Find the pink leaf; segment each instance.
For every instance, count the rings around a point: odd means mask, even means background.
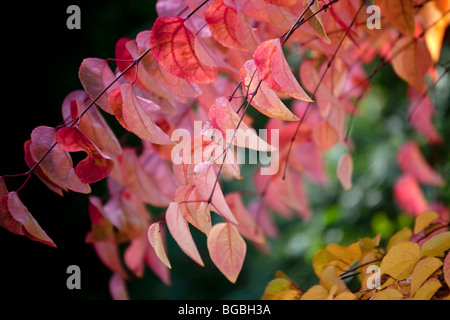
[[[234,134],[233,144],[239,147],[262,151],[276,151],[275,147],[269,145],[257,135],[255,130],[251,128],[243,121],[240,122],[239,129],[238,125],[241,117],[236,113],[228,99],[224,97],[216,98],[215,104],[211,106],[209,114],[211,120],[214,126],[219,129],[225,138],[227,143],[233,142],[231,140]]]
[[[52,127],[41,126],[34,129],[31,134],[31,144],[29,147],[31,158],[35,163],[42,159],[39,165],[44,175],[53,183],[65,191],[65,190],[69,189],[73,191],[87,194],[91,192],[89,185],[81,182],[75,172],[70,154],[61,149],[57,144],[56,137],[56,130]]]
[[[84,89],[93,101],[115,80],[115,76],[105,60],[94,58],[88,58],[83,60],[79,70],[79,77]],[[116,83],[109,88],[104,95],[100,96],[95,103],[107,113],[113,114],[113,111],[109,105],[108,100],[108,94],[120,86]]]
[[[113,299],[116,300],[130,300],[130,299],[126,285],[124,278],[122,277],[120,273],[114,273],[111,278],[109,282],[109,290]]]
[[[328,121],[323,121],[314,127],[312,135],[315,142],[319,149],[323,151],[328,151],[336,145],[339,140],[339,136],[336,130],[330,125]]]
[[[137,97],[131,85],[126,83],[122,85],[120,89],[123,101],[122,112],[123,120],[126,125],[126,129],[132,132],[142,139],[157,144],[172,144],[172,142],[168,136],[153,121],[150,116],[151,113],[160,109],[156,104],[149,100]]]
[[[199,196],[203,201],[207,201],[211,198],[210,202],[212,205],[211,209],[216,212],[224,218],[232,223],[239,224],[228,206],[226,202],[222,191],[218,182],[215,186],[216,179],[218,178],[211,163],[207,162],[196,164],[195,168],[194,179],[194,184],[199,194]]]
[[[337,172],[338,178],[342,185],[345,191],[351,189],[352,185],[353,162],[351,155],[347,153],[340,160],[338,164]]]
[[[442,176],[438,173],[428,164],[423,156],[417,143],[411,141],[405,143],[398,152],[397,159],[399,165],[402,170],[406,173],[413,175],[419,182],[423,184],[435,186],[441,186],[444,182]]]
[[[416,179],[412,176],[408,174],[405,174],[395,181],[393,192],[394,190],[394,196],[397,202],[401,209],[415,216],[419,215],[423,212],[428,210],[429,208],[427,201]]]
[[[179,204],[172,202],[169,206],[166,212],[166,220],[168,228],[173,238],[183,251],[187,255],[201,266],[205,266],[203,262],[197,248],[190,232],[188,224],[184,218],[180,208]]]
[[[8,208],[11,215],[16,221],[22,225],[23,234],[32,240],[41,242],[52,247],[57,247],[53,241],[45,232],[23,204],[19,198],[16,192],[9,192],[7,202]]]
[[[212,261],[231,283],[235,283],[242,268],[246,253],[246,243],[237,230],[231,223],[218,223],[212,227],[207,240],[207,245]]]
[[[280,39],[276,37],[276,39],[267,40],[259,45],[253,53],[253,59],[259,73],[260,78],[264,81],[267,86],[273,90],[290,96],[297,99],[309,102],[313,102],[305,92],[296,79],[293,74],[281,48]]]

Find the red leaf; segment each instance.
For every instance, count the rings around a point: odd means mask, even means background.
[[[212,227],[207,240],[207,245],[212,261],[231,283],[235,283],[242,268],[246,253],[246,243],[234,226],[230,223],[218,223]]]
[[[206,23],[207,23],[213,37],[222,45],[229,48],[247,51],[253,51],[256,47],[258,43],[257,37],[251,28],[242,18],[234,8],[224,3],[224,0],[216,0],[210,4],[204,13]]]
[[[253,53],[253,59],[259,73],[260,78],[264,81],[267,86],[273,90],[290,96],[296,99],[303,100],[309,102],[313,102],[305,92],[292,73],[289,65],[282,50],[279,38],[268,40],[260,44]]]
[[[396,181],[394,185],[394,195],[397,202],[401,208],[407,212],[416,216],[429,209],[427,201],[416,179],[412,176],[408,174],[405,174]]]
[[[274,91],[267,86],[264,82],[261,83],[255,96],[251,97],[261,80],[262,82],[255,64],[253,60],[248,60],[240,70],[240,77],[244,87],[244,91],[249,93],[247,100],[251,99],[252,105],[259,111],[269,117],[287,121],[298,121],[299,119],[287,108]]]
[[[400,167],[404,172],[413,175],[419,182],[423,184],[435,186],[441,186],[444,182],[443,178],[428,164],[423,156],[417,143],[411,141],[404,144],[400,149],[397,156],[397,160]]]
[[[59,145],[56,142],[56,130],[52,127],[41,126],[34,129],[31,134],[31,143],[29,147],[31,157],[34,162],[35,163],[42,159],[39,166],[41,169],[43,174],[53,183],[65,191],[69,189],[76,192],[85,193],[90,193],[91,189],[88,184],[82,183],[76,174],[73,168],[73,163],[70,154],[61,149]],[[51,148],[51,152],[47,153]]]
[[[4,178],[0,176],[0,226],[4,228],[10,232],[19,235],[25,235],[22,228],[22,224],[14,219],[10,213],[8,206],[8,191],[4,182]]]
[[[83,60],[79,70],[79,77],[84,89],[93,101],[115,80],[115,76],[105,60],[94,58],[88,58]],[[113,111],[108,103],[108,94],[115,89],[119,87],[119,84],[115,83],[106,91],[106,94],[102,95],[95,103],[107,113],[113,114]]]
[[[214,168],[212,164],[208,162],[204,162],[196,165],[194,172],[194,184],[198,192],[201,199],[205,201],[209,200],[213,190],[215,182],[218,177],[214,171]],[[220,186],[218,182],[215,187],[214,192],[211,198],[212,210],[216,212],[224,218],[232,223],[239,224],[227,204]]]
[[[110,174],[114,166],[114,161],[105,155],[102,155],[96,146],[76,127],[66,127],[58,130],[56,138],[58,144],[64,151],[73,152],[84,151],[87,155],[87,157],[78,163],[75,168],[75,173],[80,179],[82,183],[90,184],[101,180]]]
[[[52,247],[56,247],[55,243],[50,238],[40,226],[20,200],[16,192],[9,192],[7,198],[7,203],[9,211],[11,215],[16,221],[22,225],[23,234],[32,240],[41,242]]]
[[[190,232],[188,224],[184,218],[180,208],[179,204],[172,202],[169,206],[166,212],[166,220],[168,228],[173,238],[183,251],[187,255],[201,266],[205,266],[203,262],[197,248]]]
[[[89,110],[84,114],[79,123],[78,127],[82,133],[96,145],[102,152],[111,157],[121,154],[122,150],[121,146],[117,138],[96,106],[91,106]],[[62,109],[63,117],[66,123],[76,118],[80,114],[87,108],[86,102],[90,101],[87,95],[84,91],[77,90],[67,95],[63,102]]]
[[[195,83],[210,83],[216,80],[217,73],[217,69],[201,62],[197,52],[198,44],[196,47],[195,35],[184,25],[185,19],[178,17],[158,17],[153,26],[150,38],[150,45],[153,55],[160,65],[168,71],[179,77]]]

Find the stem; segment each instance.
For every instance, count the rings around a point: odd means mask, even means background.
[[[206,4],[209,0],[205,0],[201,3],[192,11],[185,17],[186,21],[188,19]]]
[[[364,0],[354,17],[350,24],[345,33],[338,44],[338,45],[332,56],[328,62],[327,66],[322,75],[312,95],[312,99],[314,99],[316,94],[322,83],[326,74],[330,68],[338,53],[344,41],[347,37],[349,33],[359,14],[367,1],[368,0]],[[290,142],[286,158],[283,174],[283,179],[285,181],[288,164],[288,160],[290,156],[293,144],[300,128],[300,127],[304,120],[313,102],[309,102],[297,126],[294,134]],[[337,1],[331,1],[327,6]]]

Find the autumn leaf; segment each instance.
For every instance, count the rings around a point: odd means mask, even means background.
[[[391,247],[382,261],[380,265],[380,272],[385,273],[389,275],[393,278],[397,280],[404,280],[410,276],[420,258],[420,249],[418,244],[410,242],[399,242]]]
[[[25,236],[32,240],[41,242],[52,247],[57,247],[53,241],[40,226],[22,202],[16,192],[12,191],[7,194],[7,204],[10,215],[20,224],[22,225],[22,231]]]
[[[401,208],[415,216],[419,215],[425,211],[427,211],[429,207],[426,199],[416,179],[412,175],[408,174],[405,174],[398,178],[394,185],[394,189],[393,189],[395,198]]]
[[[443,185],[444,181],[441,175],[432,168],[426,161],[420,150],[419,146],[415,142],[411,141],[402,145],[398,152],[397,156],[397,160],[400,167],[404,172],[412,175],[422,184],[430,185],[434,186],[438,186]]]
[[[129,294],[127,289],[125,280],[120,273],[114,273],[111,277],[109,283],[109,290],[114,301],[115,300],[130,300]]]
[[[381,11],[388,21],[396,28],[404,34],[408,36],[413,37],[415,28],[414,15],[414,5],[413,0],[400,0],[396,1],[382,0],[376,0],[375,3],[380,7]]]
[[[300,0],[264,0],[265,2],[279,6],[291,6],[297,3]]]
[[[167,226],[172,236],[183,251],[187,255],[201,266],[204,266],[203,260],[202,260],[194,241],[190,232],[188,224],[184,218],[178,203],[172,202],[167,209],[165,217],[166,217]]]
[[[445,251],[450,249],[450,231],[446,231],[441,233],[434,236],[423,244],[420,250],[421,257],[422,256],[426,256],[430,257],[437,256],[441,256],[443,255]]]
[[[420,215],[415,219],[414,232],[414,234],[417,234],[428,227],[431,223],[439,218],[439,214],[433,211],[426,211]]]
[[[298,82],[293,74],[281,48],[280,39],[277,38],[265,41],[256,48],[253,54],[253,60],[257,68],[260,77],[269,88],[277,92],[291,96],[292,98],[309,102],[313,102],[305,92]]]
[[[123,105],[122,104],[121,114],[127,130],[131,131],[142,139],[157,144],[171,144],[173,143],[168,135],[158,126],[155,123],[150,116],[151,113],[160,110],[160,107],[151,101],[137,96],[134,91],[132,85],[126,83],[121,85],[120,89]]]
[[[84,183],[89,184],[97,182],[103,179],[109,175],[113,169],[114,165],[114,161],[107,156],[101,153],[95,145],[76,127],[66,127],[58,130],[57,132],[56,139],[59,147],[65,151],[70,152],[75,152],[82,151],[86,153],[87,157],[78,163],[75,168],[75,174],[79,177],[81,182]]]
[[[212,195],[210,202],[212,206],[211,209],[220,215],[227,220],[235,224],[238,224],[238,222],[231,211],[227,204],[222,191],[219,184],[214,185],[217,178],[218,178],[211,163],[203,162],[196,165],[194,171],[194,184],[198,192],[200,198],[204,201],[208,201]]]
[[[34,163],[40,162],[39,166],[43,175],[59,187],[64,190],[68,189],[73,191],[87,194],[91,192],[89,185],[82,182],[75,172],[70,154],[62,149],[57,143],[56,137],[57,133],[56,129],[45,126],[39,126],[32,131],[31,136],[31,143],[29,147],[31,159],[32,159]]]
[[[391,64],[396,74],[414,88],[421,94],[426,88],[426,80],[425,78],[427,73],[432,66],[432,62],[430,54],[423,39],[421,38],[415,39],[407,37],[401,37],[394,45],[392,49],[392,55]]]
[[[338,178],[342,185],[344,190],[347,190],[351,189],[352,185],[353,162],[351,155],[347,153],[348,154],[343,155],[339,161],[337,170],[337,174]]]
[[[391,288],[387,288],[385,289],[380,291],[374,294],[370,300],[402,300],[403,298],[403,294],[398,291],[397,289]]]
[[[152,54],[161,66],[171,73],[186,80],[196,83],[210,83],[216,80],[217,72],[216,68],[202,63],[198,55],[194,34],[185,26],[185,19],[178,17],[158,17],[153,25],[150,38],[150,45]]]
[[[314,1],[311,7],[309,7],[305,14],[305,19],[307,19],[308,23],[312,28],[315,32],[325,43],[330,44],[331,42],[324,28],[320,14],[317,14],[318,10],[319,10],[318,1],[316,1],[318,0]]]
[[[400,242],[409,241],[413,234],[413,232],[410,228],[406,227],[404,227],[404,228],[397,232],[390,238],[386,247],[387,250],[389,251],[391,247]]]
[[[205,20],[214,38],[221,44],[226,47],[246,51],[252,51],[255,49],[259,42],[256,35],[249,25],[245,22],[236,9],[228,5],[222,0],[217,0],[212,2],[204,12]]]
[[[430,300],[442,285],[439,280],[432,278],[434,279],[430,279],[427,281],[420,287],[412,298],[412,300]]]
[[[246,252],[246,244],[245,242],[235,227],[230,223],[218,223],[211,228],[208,236],[207,243],[208,250],[211,258],[214,263],[218,268],[230,282],[235,283],[242,268]]]
[[[440,260],[434,257],[426,257],[420,260],[415,267],[411,275],[411,289],[410,293],[413,297],[416,292],[422,285],[434,272],[440,268],[444,264]]]
[[[83,60],[79,70],[79,77],[84,89],[92,100],[97,99],[96,103],[101,109],[110,114],[114,114],[108,102],[108,94],[120,86],[116,83],[110,86],[111,82],[112,84],[116,77],[105,60],[96,58],[88,58]],[[106,94],[100,95],[104,90],[106,90]]]
[[[334,147],[339,141],[339,137],[337,132],[331,124],[327,121],[322,121],[314,127],[312,134],[313,139],[317,146],[321,151],[327,151]]]
[[[247,98],[257,110],[269,117],[287,121],[297,121],[300,119],[292,113],[280,99],[275,92],[266,85],[265,84],[260,77],[254,61],[249,59],[243,66],[240,71],[240,77],[245,90],[249,92],[252,95]],[[252,94],[257,91],[255,95]]]
[[[150,226],[148,230],[148,238],[150,243],[155,250],[155,252],[158,257],[169,269],[171,269],[171,265],[167,257],[160,231],[160,222],[156,222],[151,225]]]

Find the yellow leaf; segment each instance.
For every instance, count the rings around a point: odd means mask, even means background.
[[[320,284],[325,288],[330,291],[331,291],[332,287],[336,285],[336,294],[340,295],[340,293],[349,291],[347,287],[343,281],[339,276],[338,274],[335,266],[329,266],[324,269],[320,278]]]
[[[433,278],[427,281],[418,289],[416,293],[413,297],[412,300],[430,300],[434,295],[438,289],[442,286],[439,280]]]
[[[372,296],[371,300],[401,300],[403,299],[403,295],[397,290],[392,288],[388,288],[384,290],[378,292]]]
[[[317,285],[313,286],[309,289],[302,295],[301,300],[325,300],[327,299],[329,294],[327,289],[320,285]]]
[[[386,248],[387,251],[394,245],[399,242],[406,241],[408,241],[411,237],[413,234],[412,230],[409,228],[406,227],[404,228],[393,235],[390,239]]]
[[[336,296],[334,300],[357,300],[357,297],[352,293],[348,292],[344,292]]]
[[[430,239],[423,244],[421,249],[420,252],[421,256],[443,256],[444,252],[449,249],[450,249],[450,231],[446,231],[435,236]]]
[[[262,300],[266,300],[271,299],[272,296],[280,292],[287,290],[290,286],[290,282],[288,280],[281,278],[277,278],[279,279],[274,279],[270,281],[266,287]]]
[[[389,275],[397,280],[402,280],[408,278],[413,270],[420,257],[420,249],[418,244],[410,242],[399,242],[390,248],[386,255],[383,259],[380,265],[380,270],[382,274],[384,273]]]
[[[315,255],[313,258],[313,267],[316,274],[320,279],[320,277],[324,269],[332,263],[334,262],[337,263],[337,258],[327,250],[325,249],[320,249]]]
[[[423,230],[427,227],[435,220],[440,217],[439,216],[436,212],[432,211],[426,211],[418,216],[415,220],[414,233],[415,234],[417,234]]]
[[[286,290],[277,293],[271,296],[270,300],[299,300],[301,296],[301,293],[297,290]]]
[[[352,265],[358,260],[360,259],[361,255],[361,251],[359,243],[360,242],[356,242],[347,247],[341,246],[337,244],[331,244],[327,245],[326,250],[327,250],[333,255],[339,259],[339,261],[343,262],[347,265],[344,270],[338,270],[343,272],[346,269]]]
[[[414,295],[420,287],[433,273],[441,267],[443,263],[438,259],[434,257],[426,257],[418,262],[411,276],[411,295]]]

